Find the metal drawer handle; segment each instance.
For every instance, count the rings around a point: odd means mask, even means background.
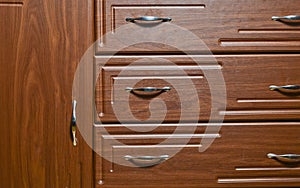
[[[132,18],[128,18],[124,19],[128,22],[130,22],[134,23],[136,21],[145,21],[149,22],[158,21],[165,22],[169,22],[173,19],[172,18],[166,17],[165,18],[152,16],[141,16],[143,17]]]
[[[77,146],[77,141],[78,143],[76,136],[77,123],[76,120],[77,122],[76,115],[76,111],[77,101],[75,100],[73,100],[72,105],[72,113],[71,126],[72,138],[73,146]]]
[[[282,19],[291,20],[300,20],[300,16],[298,15],[290,15],[286,16],[272,16],[272,20],[273,20],[277,21]]]
[[[171,87],[167,87],[169,86],[161,88],[151,87],[135,88],[130,87],[126,87],[125,90],[129,92],[137,91],[148,92],[153,92],[158,91],[163,92],[172,90],[171,89]]]
[[[272,85],[268,87],[270,88],[269,89],[273,91],[274,90],[286,89],[287,90],[299,90],[300,88],[300,86],[296,85],[290,85],[280,86]]]
[[[128,155],[124,156],[124,159],[131,162],[133,164],[139,167],[148,167],[157,165],[169,159],[169,155],[153,156],[135,156]]]
[[[281,162],[286,163],[299,163],[300,161],[300,155],[296,154],[288,154],[278,155],[273,153],[269,153],[268,152],[267,157],[271,159],[275,159]]]

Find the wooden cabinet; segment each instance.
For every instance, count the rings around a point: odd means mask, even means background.
[[[0,155],[0,187],[5,188],[71,188],[87,188],[93,186],[92,167],[93,152],[85,143],[82,137],[77,133],[79,143],[77,147],[73,147],[70,135],[70,126],[72,107],[72,83],[77,64],[86,50],[93,42],[93,31],[91,25],[93,21],[93,0],[77,1],[37,0],[0,0],[0,130],[1,134],[0,139],[1,150]]]
[[[152,0],[138,1],[103,0],[96,3],[96,31],[99,38],[94,55],[95,110],[94,133],[95,159],[95,173],[96,187],[256,187],[300,187],[300,138],[298,134],[300,127],[300,34],[300,2],[296,0],[279,1],[275,0],[255,0],[251,1],[241,0],[197,0],[171,1]],[[186,35],[174,37],[175,33],[181,33],[183,28],[205,44],[205,48],[199,48],[199,41]],[[135,44],[113,51],[115,43],[126,44],[126,37],[133,40]],[[171,39],[174,43],[186,43],[184,51],[165,42]],[[151,38],[159,38],[162,42],[156,42]],[[108,40],[107,35],[116,40]],[[142,29],[145,33],[136,33]],[[122,30],[123,39],[118,30]]]

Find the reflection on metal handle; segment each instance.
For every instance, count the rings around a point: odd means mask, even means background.
[[[269,89],[273,91],[274,90],[286,89],[287,90],[299,90],[300,88],[300,86],[296,85],[290,85],[280,86],[272,85],[268,87],[270,88]]]
[[[128,161],[129,161],[135,165],[139,167],[148,167],[157,165],[169,159],[169,155],[153,156],[133,156],[127,155],[123,158]]]
[[[284,19],[287,20],[300,20],[300,16],[298,15],[290,15],[286,16],[272,16],[272,20],[276,20],[275,21]]]
[[[156,21],[166,22],[170,22],[172,19],[168,17],[162,18],[162,17],[146,16],[141,16],[143,17],[131,18],[126,18],[125,20],[128,22],[132,22],[134,23],[136,21],[145,21],[149,22]]]
[[[127,86],[125,90],[129,92],[135,91],[150,92],[160,91],[163,92],[171,90],[171,87],[167,87],[169,86],[161,88],[151,87],[135,88],[128,87]]]
[[[76,130],[77,128],[76,125],[77,127],[76,123],[77,119],[76,118],[76,109],[77,101],[75,100],[73,100],[72,107],[72,117],[71,128],[72,136],[73,146],[76,146],[77,145]]]
[[[77,101],[75,100],[73,100],[72,105],[72,125],[75,124],[76,126],[76,111]]]
[[[267,157],[271,159],[275,159],[281,162],[286,163],[299,163],[300,161],[300,155],[296,154],[288,154],[278,155],[273,153],[269,153],[268,152]]]

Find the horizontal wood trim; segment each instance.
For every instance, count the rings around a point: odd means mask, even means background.
[[[271,177],[267,177],[265,178],[240,178],[224,179],[220,178],[218,179],[218,183],[225,184],[243,183],[298,183],[300,182],[300,178],[285,178],[277,177],[269,178]]]
[[[279,167],[255,167],[251,168],[243,167],[239,167],[234,170],[241,171],[300,171],[300,167],[289,168]]]
[[[220,45],[226,47],[237,47],[235,46],[242,47],[260,47],[258,46],[265,47],[290,47],[299,47],[300,45],[300,41],[294,40],[256,40],[238,39],[237,40],[233,39],[220,39]]]
[[[5,7],[11,7],[18,6],[16,7],[20,6],[23,6],[23,2],[0,2],[0,7],[4,6]]]

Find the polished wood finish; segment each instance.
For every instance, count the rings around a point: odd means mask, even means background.
[[[96,159],[96,173],[98,178],[101,172],[103,179],[103,184],[96,187],[135,187],[143,185],[148,185],[145,187],[158,187],[156,186],[171,187],[181,186],[188,187],[247,187],[251,186],[262,187],[279,187],[300,186],[300,175],[299,164],[286,164],[267,157],[267,153],[285,154],[290,153],[299,154],[299,123],[225,123],[220,132],[220,138],[216,138],[214,142],[206,151],[202,152],[198,150],[201,139],[191,139],[182,151],[175,156],[162,163],[152,167],[144,168],[124,166],[112,163],[97,156]],[[96,130],[96,148],[102,147],[112,150],[113,158],[117,162],[123,161],[128,162],[123,157],[130,154],[148,155],[158,155],[158,151],[163,155],[170,151],[167,145],[159,148],[154,144],[161,143],[160,139],[147,139],[147,132],[144,139],[139,138],[137,134],[123,134],[123,137],[117,140],[127,145],[122,145],[111,142],[103,135],[102,129],[99,126]],[[120,135],[111,130],[109,136]],[[177,145],[181,142],[174,139],[173,146]],[[199,124],[198,127],[205,127],[207,124]],[[158,129],[169,129],[162,125]],[[251,183],[243,182],[243,180],[253,181]],[[195,132],[201,134],[201,128]],[[156,133],[151,135],[159,136],[161,134]],[[148,146],[152,144],[152,149]],[[134,149],[130,148],[135,145]],[[271,179],[275,181],[267,181]]]
[[[22,4],[8,4],[0,3],[0,68],[0,115],[0,131],[2,135],[0,138],[1,147],[0,158],[0,183],[1,187],[12,187],[13,183],[12,179],[14,174],[18,175],[21,165],[18,169],[14,164],[13,160],[20,156],[12,156],[12,154],[18,152],[16,151],[20,149],[15,148],[17,145],[15,139],[17,139],[15,133],[17,130],[10,129],[13,125],[16,129],[20,124],[13,124],[14,118],[14,87],[15,78],[16,74],[15,69],[16,69],[17,49],[16,49],[20,33],[22,16]]]
[[[1,87],[0,94],[0,130],[1,134],[0,139],[1,146],[0,161],[0,187],[7,188],[19,187],[30,188],[53,187],[61,188],[66,187],[92,187],[93,183],[92,171],[92,152],[77,132],[79,143],[78,147],[73,147],[70,135],[70,127],[72,104],[72,83],[76,67],[85,51],[93,41],[93,1],[82,1],[27,0],[22,1],[8,0],[0,2],[0,83]]]
[[[110,33],[114,33],[114,37],[118,36],[117,29],[125,25],[133,27],[127,31],[128,38],[122,36],[117,38],[124,38],[124,40],[118,39],[117,43],[125,43],[135,37],[143,42],[117,51],[123,53],[182,53],[182,51],[187,51],[196,53],[204,50],[199,45],[199,41],[187,38],[183,35],[175,37],[176,33],[173,32],[173,24],[189,30],[202,40],[213,53],[221,53],[228,52],[232,53],[243,52],[269,52],[280,51],[299,52],[300,38],[299,39],[300,27],[300,22],[283,20],[279,21],[271,20],[272,16],[276,16],[299,15],[300,4],[298,0],[266,0],[225,0],[187,0],[183,1],[169,0],[146,0],[142,1],[132,0],[97,0],[97,30],[100,46],[96,52],[103,53],[110,51],[108,42],[103,35]],[[168,17],[173,18],[170,24],[166,22],[158,24],[141,22],[135,23],[126,22],[125,18],[135,18],[145,16]],[[188,45],[183,49],[179,49],[161,43],[161,41],[168,41],[168,38],[179,45],[186,41]],[[130,35],[142,27],[150,29],[153,29],[153,33]],[[146,43],[142,40],[150,39],[160,35],[165,37],[156,43]],[[155,28],[161,28],[161,24],[169,27],[170,34],[161,32],[155,32]]]
[[[271,16],[299,15],[300,2],[296,0],[281,1],[277,0],[186,0],[182,1],[172,0],[96,0],[96,33],[99,40],[95,49],[95,61],[94,80],[96,84],[95,97],[96,106],[94,132],[95,160],[95,187],[117,188],[122,187],[228,187],[300,187],[300,170],[299,163],[285,163],[267,157],[268,153],[283,154],[299,154],[299,135],[300,99],[299,90],[270,90],[270,86],[300,85],[300,42],[300,20],[290,21],[286,20],[274,21]],[[188,91],[185,97],[180,98],[181,89],[151,95],[144,92],[126,92],[125,87],[157,87],[172,86],[166,77],[185,82],[179,86],[195,86],[197,92],[193,96]],[[222,84],[218,78],[223,76],[226,86],[226,108],[217,108],[213,121],[209,123],[212,103],[211,98],[213,92],[221,93]],[[201,103],[199,116],[181,118],[179,100],[195,105],[197,100]],[[142,16],[171,17],[172,22],[126,22],[125,18],[134,18]],[[130,160],[128,156],[152,158],[152,167],[141,167],[141,159]],[[158,159],[180,147],[184,148],[180,152],[165,161]],[[151,108],[151,101],[165,101],[165,106]],[[190,36],[191,32],[205,43],[207,47]],[[162,122],[160,117],[152,114],[161,115],[166,107],[166,117]],[[185,74],[174,72],[174,67],[184,70]],[[221,128],[218,122],[223,115],[225,119]],[[178,26],[191,31],[182,34]],[[217,99],[219,105],[225,100]],[[191,112],[196,111],[191,104]],[[184,79],[192,80],[193,85]],[[118,53],[111,58],[111,53]],[[134,116],[127,115],[130,111]]]
[[[218,76],[217,71],[221,71],[226,85],[226,90],[223,94],[227,94],[227,105],[226,110],[219,109],[218,113],[225,116],[225,121],[234,120],[298,120],[300,113],[300,90],[279,90],[271,91],[268,86],[275,85],[299,85],[300,81],[300,55],[217,55],[212,63],[208,56],[202,56],[202,63],[198,67],[193,60],[185,56],[169,57],[165,58],[180,67],[168,66],[163,62],[158,60],[152,63],[153,56],[144,56],[141,58],[134,56],[123,58],[114,57],[103,67],[99,67],[99,74],[96,93],[96,104],[98,117],[100,121],[104,123],[113,122],[119,122],[113,109],[115,104],[119,109],[119,118],[124,117],[122,122],[146,121],[150,117],[149,121],[161,121],[160,114],[164,112],[164,107],[157,107],[155,110],[162,109],[157,117],[151,116],[150,102],[155,99],[160,99],[164,101],[167,109],[166,116],[163,120],[164,122],[189,121],[193,121],[198,117],[198,121],[206,121],[210,119],[211,99],[211,93],[214,88],[210,88],[205,73],[208,69],[216,71],[216,76]],[[157,87],[161,88],[169,85],[172,89],[166,92],[144,93],[146,92],[128,92],[124,89],[133,84],[135,88],[146,87]],[[185,108],[184,105],[188,106],[191,114],[187,116],[181,116],[181,110]],[[193,116],[192,112],[196,112],[200,105],[201,110],[199,116]],[[134,118],[124,115],[130,110],[133,114]],[[97,61],[100,65],[102,60],[100,56]],[[198,92],[193,95],[193,87]],[[131,109],[126,109],[128,101]],[[137,63],[133,63],[141,59],[143,62]],[[199,104],[192,105],[199,100]]]
[[[113,108],[118,108],[120,113],[116,114],[118,118],[125,117],[122,119],[126,122],[143,121],[164,121],[166,122],[182,120],[193,120],[198,118],[200,112],[197,107],[200,105],[204,106],[200,115],[204,117],[209,116],[210,101],[208,101],[210,97],[210,93],[202,89],[207,88],[207,84],[199,67],[195,66],[185,67],[181,67],[182,69],[173,66],[164,68],[160,67],[157,68],[148,66],[149,70],[142,70],[146,67],[139,66],[129,70],[123,70],[127,67],[122,67],[119,69],[107,67],[103,67],[103,75],[104,85],[103,89],[104,93],[104,100],[96,103],[103,103],[103,110],[97,114],[102,114],[101,122],[111,122],[116,121]],[[171,87],[170,91],[157,92],[129,92],[125,90],[127,86],[131,86],[134,84],[133,88],[154,87],[158,88]],[[160,104],[150,103],[156,99],[163,100],[166,108]],[[190,113],[186,113],[181,119],[181,109],[187,109],[188,107]],[[133,119],[125,114],[130,110],[134,117]],[[127,71],[123,77],[118,76],[122,70]],[[129,101],[130,109],[126,108]],[[151,108],[156,110],[150,113]],[[163,115],[165,110],[167,111],[165,116]],[[204,99],[200,101],[198,97]],[[96,106],[101,110],[101,106]]]

